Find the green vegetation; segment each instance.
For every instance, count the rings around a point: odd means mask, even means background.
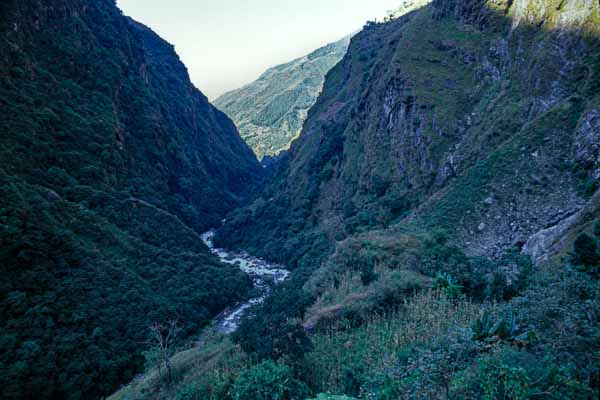
[[[395,20],[405,15],[408,11],[415,10],[426,5],[430,3],[430,0],[403,0],[400,6],[392,10],[388,10],[383,22],[387,23]]]
[[[246,297],[251,287],[250,279],[237,268],[221,264],[201,242],[198,233],[219,223],[225,213],[242,202],[260,178],[261,170],[250,149],[241,141],[230,119],[212,107],[201,93],[194,89],[172,46],[143,26],[123,16],[112,1],[52,0],[41,2],[9,0],[0,3],[0,110],[0,275],[0,397],[4,399],[89,399],[105,397],[142,370],[150,323],[179,319],[181,346],[222,310]]]
[[[214,397],[183,397],[193,387],[221,387],[221,399],[262,398],[294,399],[312,392],[317,399],[402,399],[435,397],[442,394],[443,398],[530,399],[539,397],[558,399],[589,399],[600,394],[600,335],[597,331],[600,284],[585,274],[564,266],[542,269],[532,275],[528,286],[509,301],[493,302],[478,302],[468,298],[455,299],[448,296],[441,289],[426,289],[406,297],[392,310],[381,314],[375,313],[358,324],[343,317],[325,328],[311,332],[309,336],[312,346],[301,359],[279,355],[278,360],[253,364],[248,358],[243,368],[228,369],[217,374],[201,374],[205,361],[196,363],[173,390],[183,398],[197,399]],[[116,398],[138,399],[133,390],[126,397],[119,393]]]
[[[274,157],[288,149],[292,141],[297,138],[301,130],[308,111],[314,104],[321,91],[327,72],[344,57],[351,37],[346,37],[338,41],[327,45],[305,56],[285,64],[273,67],[266,71],[255,81],[239,89],[224,94],[215,100],[214,104],[230,116],[237,126],[241,136],[252,148],[259,159]]]
[[[202,354],[214,354],[216,358],[194,363],[178,380],[173,391],[181,394],[196,393],[194,398],[209,398],[205,388],[219,388],[220,399],[236,399],[242,387],[251,396],[261,396],[259,389],[275,391],[274,398],[293,399],[295,393],[311,393],[318,398],[337,398],[326,393],[360,399],[398,399],[430,396],[441,393],[448,398],[490,398],[525,399],[539,397],[585,399],[600,393],[597,377],[600,372],[600,336],[597,331],[599,320],[595,310],[599,307],[600,282],[566,264],[534,270],[520,257],[510,253],[492,267],[500,271],[507,265],[518,265],[524,276],[513,281],[510,296],[485,296],[496,291],[474,285],[458,285],[449,273],[440,273],[432,283],[436,288],[413,286],[411,291],[401,291],[383,308],[363,309],[363,315],[338,313],[329,315],[328,323],[310,327],[308,331],[299,330],[298,318],[308,319],[311,311],[304,313],[299,303],[310,302],[310,292],[321,286],[319,282],[327,279],[326,270],[319,271],[321,278],[295,290],[291,281],[246,319],[234,338],[247,355],[215,375],[203,373],[205,363],[222,362],[221,350],[215,353],[211,339]],[[397,254],[406,256],[406,250],[415,247],[425,252],[417,268],[426,271],[435,262],[439,270],[474,261],[448,247],[443,235],[437,233],[435,241],[425,240],[426,247],[401,237],[405,249]],[[356,274],[336,275],[338,291],[361,298],[360,293],[379,279],[362,281],[359,267]],[[380,265],[373,272],[388,281],[385,268]],[[377,260],[372,247],[370,252],[359,251],[360,256]],[[153,393],[164,393],[156,383],[150,386]],[[139,392],[130,388],[130,399],[136,399]],[[497,279],[491,277],[487,284],[497,288]],[[366,262],[357,257],[350,264]],[[313,300],[313,306],[321,307],[318,300]],[[271,359],[257,364],[252,361]],[[143,381],[138,386],[147,387]]]
[[[311,346],[305,331],[298,321],[312,300],[312,297],[303,291],[301,285],[297,278],[294,278],[277,287],[264,303],[254,309],[255,318],[247,318],[243,320],[239,328],[232,336],[233,340],[241,345],[243,350],[261,360],[268,358],[278,359],[284,357],[294,360],[301,360]]]
[[[398,310],[381,316],[373,315],[364,323],[352,330],[344,321],[312,337],[314,344],[314,350],[308,354],[306,371],[308,380],[319,391],[346,394],[356,396],[360,394],[362,385],[374,377],[376,372],[393,369],[400,360],[405,357],[404,350],[418,344],[424,345],[448,333],[449,329],[456,326],[468,326],[480,311],[477,306],[468,302],[454,302],[438,291],[424,291],[403,301]]]
[[[56,198],[49,189],[0,175],[0,271],[5,278],[0,286],[0,307],[2,318],[0,329],[3,352],[0,356],[3,398],[25,398],[35,391],[37,398],[89,398],[108,394],[120,384],[133,378],[143,365],[142,351],[145,347],[150,322],[179,317],[183,338],[195,333],[224,307],[242,298],[251,286],[249,279],[235,267],[223,265],[207,252],[197,235],[176,218],[160,210],[86,187],[77,188],[78,201]]]
[[[592,149],[598,100],[598,38],[575,29],[597,20],[597,5],[580,5],[580,22],[564,14],[566,29],[556,32],[560,4],[545,14],[533,6],[525,11],[510,2],[439,2],[402,16],[392,15],[387,23],[370,23],[352,40],[345,58],[328,73],[321,95],[309,113],[304,130],[261,195],[250,204],[233,212],[215,238],[220,245],[239,247],[294,268],[291,278],[249,314],[232,338],[255,363],[271,359],[288,366],[294,379],[302,381],[318,399],[340,396],[362,399],[448,398],[457,399],[593,398],[600,394],[600,337],[598,333],[598,233],[600,227],[591,221],[597,217],[597,152]],[[549,262],[534,267],[527,254],[546,256]],[[557,262],[557,255],[572,251],[572,257]]]
[[[578,236],[574,244],[574,250],[575,254],[574,263],[578,265],[587,266],[596,266],[600,261],[600,256],[598,253],[598,246],[596,240],[590,236],[584,233]]]
[[[235,379],[243,371],[250,369],[253,365],[250,359],[243,353],[239,347],[234,345],[225,337],[218,335],[206,338],[205,345],[201,347],[195,347],[178,353],[171,359],[174,385],[168,386],[166,381],[160,376],[157,369],[151,369],[144,374],[143,379],[136,379],[109,398],[113,400],[135,400],[147,398],[172,398],[175,392],[177,398],[192,400],[216,400],[231,399],[231,389]]]
[[[264,189],[239,209],[262,178],[258,162],[236,134],[234,124],[195,90],[172,48],[145,27],[120,15],[112,0],[25,2],[11,0],[0,3],[0,102],[5,117],[0,123],[0,272],[5,279],[0,283],[0,397],[9,399],[102,398],[146,367],[146,372],[111,397],[116,400],[258,400],[445,399],[587,399],[600,397],[600,236],[597,131],[600,46],[592,28],[598,23],[598,3],[549,1],[547,12],[522,2],[437,1],[416,11],[391,15],[386,23],[371,22],[352,40],[344,59],[328,72],[320,98],[303,97],[303,88],[320,86],[316,78],[282,91],[254,116],[257,125],[284,126],[296,133],[310,103],[304,130]],[[220,263],[199,240],[198,233],[227,217],[215,240],[217,245],[240,247],[253,254],[284,263],[293,270],[288,280],[271,290],[264,302],[250,309],[234,334],[225,337],[209,329],[192,342],[221,310],[247,297],[252,283],[237,267]],[[316,67],[328,48],[307,57]],[[289,64],[269,72],[284,73]]]
[[[473,8],[459,1],[454,8],[439,1],[383,23],[371,23],[352,39],[347,55],[327,75],[322,94],[308,114],[304,132],[294,144],[275,178],[253,203],[236,211],[216,237],[220,245],[244,248],[263,257],[314,271],[338,252],[344,240],[386,230],[393,237],[399,227],[423,232],[443,228],[452,238],[453,244],[473,255],[497,257],[514,246],[523,247],[529,237],[591,199],[597,187],[596,153],[574,161],[572,149],[587,149],[595,139],[592,116],[597,112],[598,98],[597,38],[580,33],[575,29],[560,33],[524,22],[511,29],[516,5],[485,2]],[[581,5],[584,21],[593,21],[598,10],[595,5]],[[569,74],[561,56],[569,58]]]
[[[580,234],[576,239],[574,243],[572,262],[582,270],[588,272],[597,277],[600,275],[600,235],[598,232],[600,222],[599,220],[594,227],[595,238],[585,233]]]
[[[279,365],[269,360],[267,360],[255,366],[251,369],[243,372],[236,378],[232,390],[234,400],[301,400],[305,399],[308,393],[308,389],[305,384],[294,379],[290,368],[284,365]]]

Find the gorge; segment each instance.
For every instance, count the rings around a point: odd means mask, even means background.
[[[462,0],[404,1],[382,21],[370,21],[353,36],[266,72],[257,82],[221,97],[213,106],[191,81],[174,48],[149,28],[124,15],[112,0],[7,0],[0,3],[0,267],[0,399],[346,400],[369,399],[594,399],[600,395],[600,10],[598,0]],[[274,169],[266,168],[256,159],[278,155]]]

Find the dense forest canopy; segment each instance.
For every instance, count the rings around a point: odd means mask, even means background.
[[[218,224],[227,211],[240,204],[261,178],[262,171],[250,149],[241,141],[232,122],[191,85],[185,68],[171,46],[147,28],[122,15],[112,0],[54,0],[41,2],[11,0],[0,3],[0,110],[0,272],[3,278],[0,287],[0,397],[8,399],[95,398],[106,396],[141,370],[149,322],[178,317],[183,337],[196,333],[223,309],[245,297],[251,286],[249,278],[235,267],[222,265],[199,240],[199,233]]]

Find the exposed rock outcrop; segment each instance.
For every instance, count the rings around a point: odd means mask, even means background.
[[[593,179],[600,181],[600,107],[595,107],[584,114],[576,131],[575,142],[575,160],[585,169],[590,171]]]
[[[430,5],[387,24],[370,24],[351,40],[347,56],[328,74],[321,97],[310,111],[302,133],[291,149],[287,162],[262,199],[229,220],[223,231],[227,242],[261,251],[257,243],[276,242],[260,255],[303,265],[323,258],[336,247],[335,242],[371,229],[385,229],[393,225],[428,231],[442,228],[468,255],[498,257],[511,248],[524,246],[530,237],[588,206],[597,175],[599,40],[594,30],[600,26],[597,2],[575,0],[561,1],[531,1],[437,0]]]
[[[531,236],[523,248],[523,253],[529,255],[535,263],[541,263],[547,261],[557,254],[565,251],[571,243],[573,239],[580,230],[600,216],[600,190],[590,200],[588,204],[574,214],[563,219],[554,225],[540,231]]]

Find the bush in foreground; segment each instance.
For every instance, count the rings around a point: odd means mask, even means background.
[[[303,400],[307,398],[309,394],[308,387],[302,382],[294,378],[291,370],[288,366],[267,360],[246,371],[242,372],[235,381],[233,387],[233,400]]]

